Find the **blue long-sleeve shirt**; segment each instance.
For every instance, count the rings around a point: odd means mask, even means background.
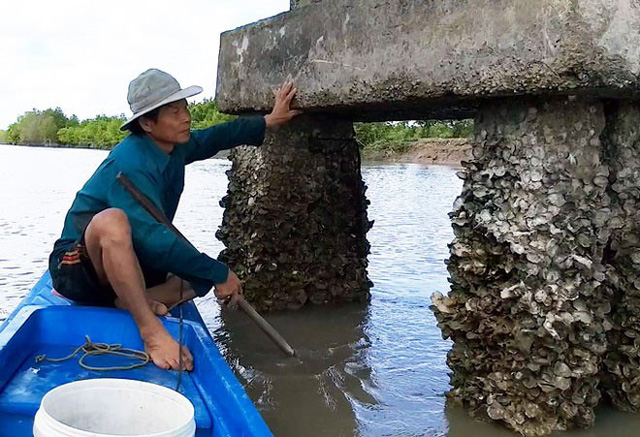
[[[229,271],[225,265],[197,250],[175,235],[165,226],[157,222],[124,188],[115,177],[121,172],[162,211],[171,222],[174,218],[184,185],[185,166],[195,161],[210,158],[219,151],[243,144],[260,145],[264,140],[265,122],[263,117],[246,117],[202,130],[192,131],[188,142],[176,146],[171,154],[166,154],[147,136],[130,135],[114,148],[79,192],[66,216],[61,238],[56,241],[48,263],[52,276],[57,277],[59,256],[76,242],[94,215],[108,208],[120,208],[126,213],[131,227],[134,247],[141,264],[159,271],[171,272],[190,282],[198,295],[204,295],[216,284],[225,282]]]

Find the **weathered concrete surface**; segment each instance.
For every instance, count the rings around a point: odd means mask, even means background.
[[[245,297],[260,310],[297,309],[308,302],[316,304],[367,301],[371,284],[366,271],[369,248],[365,235],[371,226],[367,218],[367,201],[365,197],[365,188],[360,172],[359,148],[355,140],[352,123],[325,118],[302,116],[278,131],[270,132],[261,148],[241,148],[233,151],[228,194],[222,203],[225,208],[222,226],[216,235],[227,247],[220,256],[244,282]]]
[[[267,111],[273,100],[272,92],[290,73],[300,91],[295,105],[309,111],[342,112],[353,119],[376,120],[428,117],[436,118],[467,117],[475,111],[480,99],[527,94],[585,94],[638,98],[640,63],[640,0],[534,0],[530,1],[494,0],[449,0],[433,1],[411,0],[325,0],[222,34],[217,83],[217,103],[223,112]]]
[[[290,0],[290,9],[293,9],[292,10],[296,8],[319,3],[323,1],[324,0]]]

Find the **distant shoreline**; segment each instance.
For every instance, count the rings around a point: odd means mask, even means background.
[[[413,163],[423,165],[440,165],[460,167],[463,160],[469,160],[471,156],[471,147],[470,142],[466,139],[421,139],[412,144],[407,151],[399,153],[390,149],[373,152],[366,149],[362,150],[362,159],[369,162],[392,163]],[[111,150],[88,146],[73,146],[57,144],[12,144],[0,143],[0,145],[10,145],[24,147],[55,148],[59,148],[93,150]],[[228,156],[228,151],[222,151],[213,158],[226,159]]]
[[[362,151],[362,159],[366,161],[388,163],[411,163],[425,165],[439,165],[461,167],[461,161],[471,159],[471,145],[468,139],[420,139],[412,144],[407,151],[398,153],[390,149],[373,152],[365,150]]]

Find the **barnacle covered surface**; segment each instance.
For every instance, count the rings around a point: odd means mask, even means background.
[[[274,133],[269,133],[262,147],[242,147],[231,153],[232,166],[228,194],[221,203],[225,209],[222,225],[216,236],[227,246],[220,256],[243,281],[246,298],[262,310],[298,308],[308,302],[317,304],[368,300],[371,283],[366,271],[369,248],[365,235],[372,225],[367,218],[366,188],[361,177],[359,149],[355,140],[352,123],[338,120],[303,116]]]
[[[603,260],[615,217],[607,189],[609,182],[609,167],[603,160],[603,148],[600,137],[605,127],[604,104],[594,100],[561,97],[489,103],[483,106],[476,120],[473,156],[460,175],[465,179],[463,193],[456,201],[451,216],[455,233],[449,264],[452,285],[449,295],[434,294],[433,307],[444,337],[453,339],[454,345],[448,356],[448,364],[452,370],[450,398],[468,407],[475,417],[497,420],[525,435],[541,435],[557,430],[590,426],[594,420],[594,409],[600,398],[598,370],[607,349],[607,331],[611,329],[611,287],[606,286],[606,269]]]
[[[611,184],[609,192],[618,215],[609,224],[613,229],[611,243],[607,251],[609,284],[614,291],[612,323],[614,328],[609,332],[610,349],[604,361],[603,372],[603,387],[615,406],[625,411],[640,412],[640,105],[631,103],[612,103],[607,106],[607,127],[604,137],[608,158],[611,166]]]

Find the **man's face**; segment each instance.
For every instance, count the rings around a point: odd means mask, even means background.
[[[187,106],[187,101],[185,99],[162,106],[159,111],[157,121],[147,120],[145,131],[159,144],[171,146],[187,142],[190,138],[191,116]]]

